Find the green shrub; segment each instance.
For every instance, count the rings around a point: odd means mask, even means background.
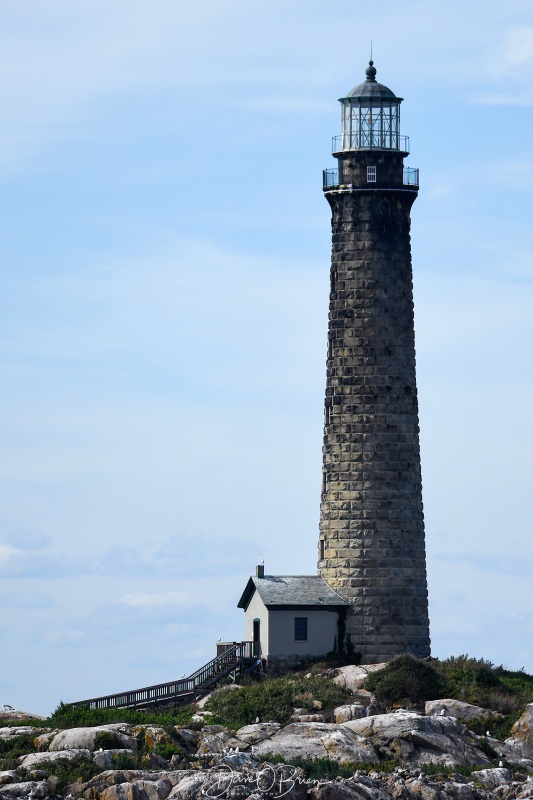
[[[496,667],[488,660],[470,657],[466,654],[440,661],[435,660],[431,663],[444,680],[444,696],[496,710],[510,719],[502,725],[503,736],[510,728],[509,723],[511,717],[519,714],[529,702],[533,702],[533,677],[522,671],[509,671],[502,666]],[[496,728],[498,723],[490,723]]]
[[[61,728],[88,727],[97,726],[115,722],[121,722],[133,725],[186,725],[190,724],[194,711],[191,705],[182,705],[169,708],[138,710],[132,708],[90,709],[86,706],[76,707],[61,702],[46,722],[49,727]]]
[[[258,683],[252,683],[243,687],[237,691],[220,692],[208,701],[204,709],[213,712],[215,723],[222,724],[235,729],[254,722],[257,717],[262,721],[277,721],[284,725],[289,723],[295,707],[304,707],[313,712],[313,700],[321,702],[323,710],[331,709],[353,696],[349,691],[326,678],[318,676],[306,678],[301,674],[293,674],[277,678],[270,678]]]
[[[186,752],[179,744],[172,742],[158,742],[154,748],[154,752],[161,756],[164,760],[170,761],[173,756],[177,755],[183,758],[186,756]]]
[[[117,753],[112,755],[112,760],[114,769],[119,770],[129,770],[137,768],[137,763],[134,757],[126,753]]]
[[[18,767],[20,757],[36,750],[33,740],[33,734],[26,734],[0,739],[0,770],[12,770]]]
[[[56,795],[62,794],[64,789],[67,785],[78,781],[85,782],[104,770],[97,766],[91,758],[81,756],[71,760],[61,758],[50,762],[44,762],[35,764],[32,768],[34,770],[41,770],[45,773],[47,778],[51,775],[58,777],[58,783],[56,789]]]
[[[123,748],[123,743],[113,730],[103,730],[105,731],[100,731],[96,734],[94,742],[94,750],[101,749],[119,749]]]
[[[394,658],[380,671],[372,673],[366,681],[365,688],[373,692],[378,700],[385,705],[389,706],[403,699],[408,698],[414,703],[422,703],[427,700],[436,699],[443,696],[442,691],[444,682],[434,669],[426,663],[407,653]]]

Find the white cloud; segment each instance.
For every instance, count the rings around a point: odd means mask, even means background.
[[[18,548],[15,548],[10,545],[4,543],[0,543],[0,566],[4,567],[7,566],[16,559],[24,556],[24,551]]]

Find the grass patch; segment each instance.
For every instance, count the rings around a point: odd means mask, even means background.
[[[119,722],[135,725],[188,725],[192,722],[193,708],[189,705],[163,709],[138,710],[130,708],[96,709],[91,709],[86,706],[75,707],[61,702],[47,721],[47,726],[62,729],[80,727],[90,727]]]
[[[204,709],[213,712],[213,723],[222,724],[234,729],[253,723],[258,716],[261,722],[276,721],[284,725],[289,723],[295,707],[302,707],[308,709],[310,713],[314,713],[313,700],[322,703],[322,711],[328,711],[341,704],[353,696],[350,691],[337,685],[331,680],[317,675],[307,679],[303,674],[293,674],[249,684],[234,692],[221,692],[209,700]]]

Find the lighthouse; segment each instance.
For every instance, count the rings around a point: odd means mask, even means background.
[[[376,80],[376,69],[370,60],[365,80],[341,99],[341,133],[333,138],[333,153],[338,167],[323,171],[323,190],[332,212],[332,243],[318,568],[319,575],[348,604],[337,646],[361,657],[362,663],[379,663],[405,651],[420,657],[430,656],[430,648],[416,374],[410,231],[410,213],[419,189],[418,170],[403,166],[409,151],[409,140],[400,133],[400,107],[402,99]]]
[[[268,575],[262,562],[250,578],[237,605],[245,611],[245,638],[266,663],[293,664],[331,652],[346,655],[362,663],[380,663],[402,653],[428,658],[430,649],[416,378],[410,228],[410,211],[419,189],[419,170],[403,166],[410,149],[408,139],[400,133],[400,107],[402,99],[376,80],[376,70],[371,60],[364,81],[341,99],[341,133],[333,138],[333,153],[338,167],[323,171],[323,189],[332,211],[332,244],[318,568],[317,575]]]

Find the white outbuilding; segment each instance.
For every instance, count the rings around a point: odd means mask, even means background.
[[[312,576],[284,576],[264,575],[264,566],[258,565],[255,577],[251,576],[237,606],[245,611],[245,640],[254,642],[257,655],[268,661],[283,661],[292,662],[324,655],[337,650],[337,643],[343,640],[346,613],[349,603],[339,596],[320,575]]]

